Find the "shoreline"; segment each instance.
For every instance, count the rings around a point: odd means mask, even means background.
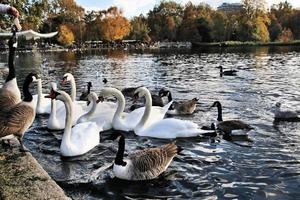
[[[28,152],[24,153],[19,151],[18,147],[9,148],[5,149],[1,143],[0,146],[0,199],[6,200],[21,199],[56,199],[69,200],[62,188],[57,184],[41,166],[33,156]]]

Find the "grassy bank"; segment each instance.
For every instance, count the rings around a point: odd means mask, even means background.
[[[251,46],[300,46],[300,40],[293,40],[295,41],[285,42],[257,42],[247,41],[249,42],[233,41],[215,42],[211,43],[193,42],[192,43],[192,47],[231,47]]]

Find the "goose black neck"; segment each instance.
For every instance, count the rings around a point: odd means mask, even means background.
[[[168,101],[171,102],[172,100],[172,96],[170,91],[168,94]]]
[[[218,103],[217,106],[218,112],[218,116],[217,120],[219,121],[223,121],[222,116],[222,107],[220,103]]]
[[[88,85],[88,92],[87,90],[88,94],[90,94],[90,91],[91,87],[92,86]]]
[[[29,85],[30,85],[32,81],[32,77],[31,76],[27,76],[24,82],[23,87],[23,94],[24,96],[23,101],[27,102],[31,102],[33,98],[29,90]]]
[[[13,47],[14,40],[12,37],[9,42],[9,54],[8,59],[9,73],[6,79],[6,82],[8,82],[13,79],[16,78],[15,69],[14,63],[15,53],[15,47]]]
[[[127,163],[123,161],[124,154],[125,148],[125,139],[123,135],[122,135],[120,139],[119,140],[119,145],[117,154],[115,160],[115,164],[125,166],[126,164]]]

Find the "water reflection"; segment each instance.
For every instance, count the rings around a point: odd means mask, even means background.
[[[178,139],[177,143],[185,150],[176,157],[166,173],[156,180],[140,183],[130,183],[114,178],[111,167],[118,145],[104,138],[112,132],[101,133],[101,142],[98,147],[86,155],[71,159],[64,159],[60,157],[59,152],[62,131],[51,132],[45,129],[47,116],[39,116],[35,121],[33,126],[25,136],[25,145],[29,147],[32,153],[49,173],[66,191],[74,199],[122,198],[135,199],[147,198],[164,199],[169,198],[232,199],[295,199],[300,196],[299,187],[300,176],[299,123],[289,122],[273,123],[273,115],[270,111],[271,107],[278,101],[282,101],[286,105],[299,110],[300,80],[300,47],[294,47],[264,48],[226,48],[206,49],[202,52],[194,51],[182,51],[140,52],[110,51],[102,53],[94,51],[90,52],[70,52],[25,54],[20,52],[16,59],[18,82],[22,83],[24,75],[33,70],[41,71],[43,75],[44,90],[48,91],[48,82],[55,80],[59,80],[65,72],[72,72],[76,79],[78,96],[88,80],[93,82],[93,91],[99,91],[104,86],[103,77],[108,80],[107,85],[119,88],[144,85],[157,93],[161,87],[169,88],[176,100],[191,99],[195,97],[201,98],[195,114],[182,118],[194,121],[200,125],[208,125],[216,120],[217,114],[216,110],[208,111],[208,107],[217,99],[223,103],[224,119],[240,119],[254,126],[255,130],[247,136],[240,136],[228,138],[223,136],[214,137]],[[135,136],[131,133],[126,133],[126,152],[132,152],[146,147],[162,145],[169,141]],[[236,77],[220,77],[217,67],[221,64],[228,69],[232,68],[238,70]],[[5,63],[7,60],[6,55],[0,55],[0,62]]]

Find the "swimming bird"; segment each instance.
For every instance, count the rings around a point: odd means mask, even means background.
[[[226,76],[236,76],[237,70],[229,70],[223,71],[223,67],[221,64],[218,68],[220,69],[220,74],[221,78],[223,75]]]
[[[93,122],[85,122],[77,124],[72,128],[73,123],[74,105],[70,97],[66,92],[62,91],[55,91],[52,89],[50,94],[46,97],[48,98],[60,100],[64,102],[65,106],[66,113],[65,122],[65,127],[61,144],[60,149],[62,156],[70,157],[82,155],[86,153],[92,149],[99,144],[100,140],[100,131],[103,131],[102,127]]]
[[[149,115],[152,111],[151,103],[150,92],[146,88],[142,87],[136,90],[136,94],[139,97],[146,96],[146,107],[143,115],[138,124],[135,126],[134,131],[136,135],[167,139],[167,138],[190,137],[194,137],[210,131],[201,130],[196,123],[186,120],[182,120],[173,118],[169,118],[157,120],[149,125],[145,126],[148,120]]]
[[[13,35],[10,39],[8,44],[9,48],[8,64],[9,68],[9,72],[4,84],[0,90],[0,111],[3,109],[10,107],[20,102],[21,102],[21,94],[17,84],[15,69],[14,61],[15,57],[16,44],[17,44],[16,36],[16,32],[14,31],[13,30]]]
[[[180,150],[175,144],[176,143],[171,143],[164,145],[160,147],[153,148],[149,148],[139,151],[135,152],[135,153],[128,156],[124,160],[125,142],[125,137],[121,134],[116,136],[116,140],[118,140],[118,151],[114,163],[113,167],[113,171],[116,177],[121,179],[133,181],[144,180],[150,180],[156,178],[167,169],[170,164],[175,156],[177,155]]]
[[[168,102],[173,101],[173,103],[170,108],[168,112],[167,113],[171,115],[188,115],[193,114],[196,108],[197,103],[199,100],[198,98],[194,98],[190,100],[178,102],[174,101],[173,100],[171,92],[168,90],[164,89],[160,91],[160,96],[167,96],[168,98]]]
[[[90,82],[88,82],[87,85],[87,90],[82,92],[81,96],[78,98],[83,101],[87,101],[87,97],[90,93],[91,87],[92,87],[92,83]]]
[[[247,124],[242,121],[238,120],[229,120],[223,121],[222,114],[222,106],[220,102],[219,101],[215,101],[211,107],[217,107],[218,112],[217,125],[217,129],[218,129],[223,132],[227,134],[231,134],[233,130],[242,130],[246,132],[247,132],[254,128]]]
[[[281,103],[279,102],[277,102],[275,106],[272,110],[272,111],[274,114],[274,116],[275,120],[280,121],[291,120],[296,119],[300,119],[299,116],[300,111],[299,113],[299,111],[297,111],[281,110]]]
[[[29,85],[33,82],[35,82],[38,77],[36,74],[31,73],[30,72],[25,79],[23,86],[23,93],[24,97],[22,101],[16,104],[1,110],[0,115],[0,137],[4,137],[9,135],[13,135],[16,136],[20,143],[22,152],[27,150],[23,144],[23,137],[28,128],[31,126],[34,120],[35,116],[35,106],[34,104],[32,95],[29,90]]]

